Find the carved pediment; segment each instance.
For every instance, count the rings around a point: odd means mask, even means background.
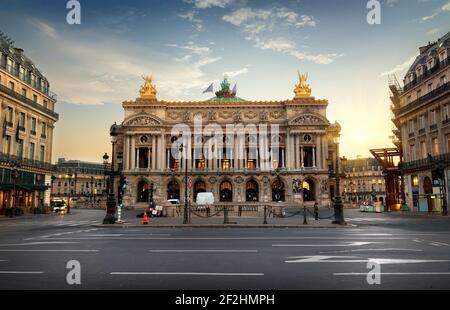
[[[307,126],[316,125],[322,126],[324,125],[328,126],[329,124],[328,120],[320,116],[311,114],[304,114],[306,115],[302,115],[294,117],[289,123],[291,125],[303,125]]]
[[[158,126],[162,125],[162,123],[160,119],[154,116],[150,115],[138,115],[124,122],[124,126]]]

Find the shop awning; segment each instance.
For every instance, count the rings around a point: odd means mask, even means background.
[[[37,191],[39,192],[46,191],[49,187],[45,185],[22,184],[21,184],[16,184],[16,190],[21,190],[29,192],[33,192]],[[12,190],[14,189],[14,185],[11,183],[0,183],[0,190]]]

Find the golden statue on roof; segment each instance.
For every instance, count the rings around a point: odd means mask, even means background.
[[[308,73],[302,74],[301,75],[299,71],[298,73],[299,79],[299,84],[295,86],[295,88],[294,92],[296,96],[296,98],[301,97],[310,97],[312,92],[312,91],[310,87],[308,83],[307,85],[308,76],[309,78]]]
[[[143,78],[145,82],[143,86],[141,86],[140,93],[141,98],[146,99],[156,99],[157,91],[154,85],[153,84],[153,78],[150,74],[150,76],[145,76],[141,78]]]

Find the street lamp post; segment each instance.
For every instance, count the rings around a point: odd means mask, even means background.
[[[93,197],[94,193],[93,195],[94,191],[93,193],[94,182],[94,178],[95,177],[91,176],[91,180],[90,184],[91,186],[91,190],[90,201],[92,205],[93,201]]]
[[[71,191],[71,180],[73,175],[70,171],[67,175],[69,177],[68,194],[68,199],[67,212],[69,215],[70,211],[70,207]]]
[[[333,206],[335,214],[335,218],[333,222],[332,221],[333,224],[346,225],[346,223],[344,217],[344,208],[340,192],[340,182],[341,174],[340,167],[339,146],[339,142],[337,136],[334,142],[335,142],[336,147],[336,165],[335,169],[336,189],[336,196],[333,202]],[[346,161],[345,157],[342,161]]]
[[[153,208],[154,210],[155,206],[153,196],[154,187],[154,183],[152,182],[150,183],[149,192],[149,208]]]
[[[16,191],[16,180],[17,180],[19,176],[19,172],[18,170],[20,167],[21,166],[17,163],[13,163],[12,167],[11,176],[13,183],[13,203],[11,212],[10,217],[14,217],[15,216],[16,208],[16,202],[17,198]]]
[[[188,165],[187,156],[181,155],[184,154],[184,149],[183,145],[181,145],[179,150],[180,152],[180,156],[183,156],[184,161],[185,173],[185,178],[184,182],[185,188],[185,192],[184,211],[184,217],[183,224],[188,224],[189,220],[188,219]],[[186,153],[187,155],[187,151],[186,149]]]
[[[109,180],[107,188],[108,193],[107,202],[107,210],[106,215],[103,221],[103,224],[114,224],[116,221],[116,201],[114,191],[114,179],[115,173],[114,168],[115,148],[115,144],[117,141],[118,132],[117,125],[115,124],[111,126],[110,132],[112,147],[112,152],[111,171],[105,171],[105,175],[109,175]],[[103,159],[107,161],[108,157],[106,153]]]

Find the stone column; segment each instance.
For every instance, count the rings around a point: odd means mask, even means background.
[[[317,139],[316,143],[317,147],[316,155],[317,157],[316,161],[318,168],[322,169],[323,165],[322,157],[322,153],[321,136],[319,135],[317,135]]]
[[[299,139],[298,135],[295,135],[294,138],[294,148],[295,160],[294,165],[293,165],[295,169],[298,169],[300,165],[300,154],[299,143]]]
[[[304,166],[304,152],[303,145],[300,150],[301,163],[301,167],[303,170]]]
[[[163,129],[161,136],[160,135],[160,140],[158,152],[159,156],[159,160],[158,167],[160,171],[164,170],[165,164],[165,160],[164,160],[166,152],[166,141],[165,132]]]
[[[285,154],[286,168],[291,169],[292,169],[291,156],[292,158],[292,151],[293,151],[291,143],[290,129],[288,128],[287,127],[286,133],[285,152]]]
[[[137,151],[136,162],[136,168],[140,169],[138,168],[140,168],[139,166],[140,162],[139,164],[140,154],[140,148],[137,148],[136,151]]]
[[[151,156],[150,156],[153,150],[151,150],[153,149],[149,147],[148,150],[148,165],[147,170],[151,170]]]
[[[129,170],[130,168],[130,164],[129,151],[130,145],[129,136],[127,135],[125,135],[124,140],[125,138],[124,145],[124,170]]]
[[[313,159],[313,167],[316,168],[316,147],[312,147],[312,151],[313,155],[312,153]]]
[[[151,170],[156,170],[156,157],[157,143],[156,136],[152,136],[152,146],[151,163]]]
[[[134,136],[131,136],[131,168],[133,171],[136,167],[136,152],[135,141]]]

